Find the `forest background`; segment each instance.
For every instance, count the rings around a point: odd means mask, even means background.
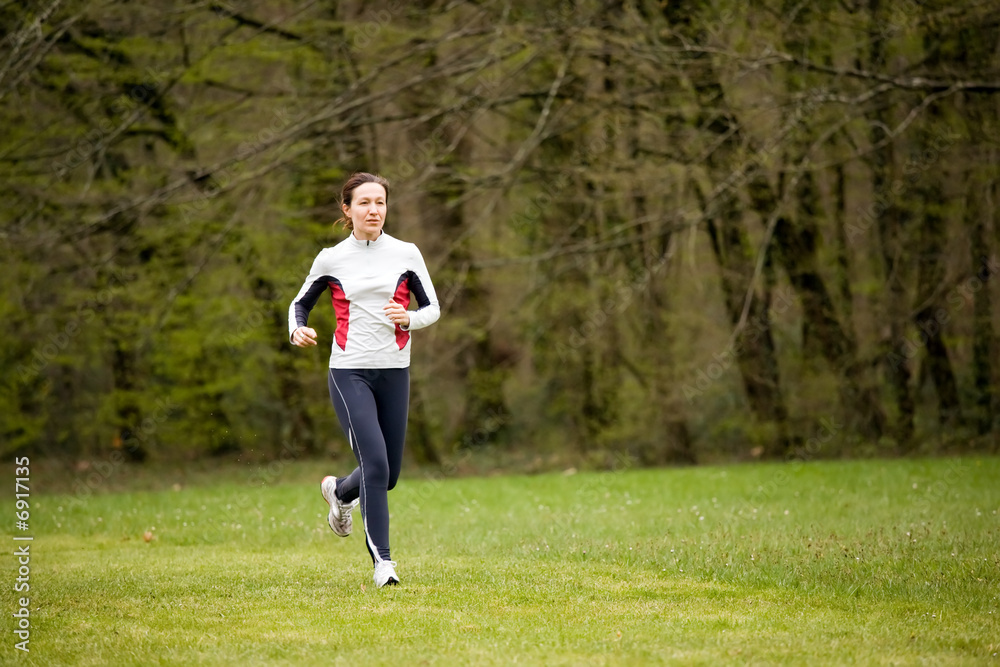
[[[211,457],[263,461],[349,454],[327,396],[325,371],[335,317],[322,300],[310,320],[325,343],[306,351],[287,343],[287,309],[317,252],[340,241],[338,187],[355,170],[377,171],[392,181],[386,230],[421,247],[442,302],[442,320],[413,336],[410,462],[440,467],[481,451],[501,467],[519,460],[593,467],[721,461],[996,451],[1000,432],[998,245],[1000,241],[1000,4],[936,0],[527,2],[57,0],[0,4],[0,209],[3,279],[0,283],[0,450],[74,461],[189,461]]]

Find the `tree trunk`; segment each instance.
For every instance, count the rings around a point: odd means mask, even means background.
[[[819,270],[820,263],[817,253],[819,231],[815,221],[820,212],[818,194],[812,175],[808,171],[802,176],[799,194],[800,214],[798,222],[794,223],[785,216],[777,217],[773,240],[775,259],[785,270],[802,304],[803,316],[819,350],[835,372],[842,374],[839,384],[842,404],[854,417],[854,427],[866,438],[876,441],[884,434],[885,418],[875,387],[869,382],[863,365],[859,359],[855,341],[839,320],[831,295]],[[755,208],[764,218],[774,215],[778,201],[769,184],[762,178],[756,178],[751,188]]]
[[[969,177],[966,197],[965,220],[969,233],[971,265],[977,268],[976,277],[984,285],[974,293],[973,316],[973,383],[974,403],[973,420],[977,435],[982,436],[989,434],[993,427],[996,396],[997,370],[993,357],[998,343],[992,320],[991,286],[990,281],[992,277],[990,260],[992,256],[990,238],[982,192],[989,191],[989,183],[982,183],[974,172]]]
[[[942,334],[948,315],[935,295],[944,279],[942,257],[946,244],[944,221],[940,208],[944,195],[938,177],[930,176],[927,183],[921,188],[924,223],[920,228],[918,255],[918,299],[919,309],[914,319],[925,347],[927,371],[936,388],[939,406],[939,423],[942,428],[950,429],[959,425],[962,420],[960,401],[954,372]]]
[[[465,403],[461,420],[461,436],[458,440],[460,448],[485,444],[488,440],[476,435],[482,433],[485,424],[497,425],[490,433],[493,440],[505,433],[507,410],[503,394],[503,384],[509,372],[508,365],[495,348],[494,333],[488,325],[491,319],[489,292],[481,282],[481,271],[472,260],[467,241],[463,240],[453,247],[448,263],[454,267],[464,268],[460,293],[451,303],[451,309],[468,323],[468,335],[458,355],[458,371],[465,380]],[[467,224],[460,206],[452,206],[448,202],[461,200],[464,190],[463,183],[447,174],[429,179],[426,189],[425,203],[422,207],[427,219],[443,230],[444,239],[458,239],[467,233]],[[414,440],[414,446],[426,449],[427,458],[431,457],[430,444]]]
[[[746,326],[737,339],[731,352],[735,357],[749,405],[756,418],[769,434],[764,438],[765,456],[772,458],[782,458],[792,451],[793,443],[788,431],[788,412],[782,392],[776,351],[771,331],[769,312],[771,297],[766,284],[763,293],[753,295]],[[707,227],[714,254],[718,262],[726,308],[731,324],[735,327],[740,321],[751,279],[754,273],[753,255],[736,201],[728,197],[707,220]]]
[[[834,189],[834,210],[836,233],[836,275],[837,291],[842,303],[841,308],[844,320],[849,326],[853,319],[853,297],[850,285],[851,271],[849,256],[848,240],[846,232],[847,217],[846,202],[846,177],[843,165],[836,165],[834,169],[835,184]]]
[[[915,402],[910,387],[912,373],[908,362],[906,334],[908,319],[907,302],[902,259],[905,255],[903,245],[902,211],[895,201],[891,189],[894,154],[893,143],[872,153],[870,165],[872,172],[874,201],[867,215],[874,215],[884,267],[887,296],[884,311],[886,315],[885,354],[881,356],[895,403],[895,423],[892,434],[901,449],[908,450],[913,444]],[[886,67],[883,38],[878,27],[886,24],[887,17],[881,10],[881,0],[869,0],[869,12],[874,35],[869,56],[869,67],[874,71],[884,71]],[[873,145],[884,139],[883,129],[889,124],[888,114],[881,106],[873,115],[870,140]]]
[[[740,322],[748,291],[754,289],[746,326],[734,343],[733,349],[723,353],[734,355],[751,411],[766,434],[763,438],[765,457],[782,458],[791,453],[794,445],[788,426],[788,412],[782,391],[776,351],[772,335],[769,312],[771,299],[770,284],[766,281],[761,292],[757,293],[751,282],[755,268],[755,254],[752,250],[738,204],[729,191],[706,211],[707,228],[719,268],[727,315],[734,327]],[[704,65],[704,78],[696,83],[699,100],[706,109],[697,123],[713,134],[727,137],[708,159],[708,167],[719,184],[732,177],[731,170],[739,161],[732,158],[741,151],[746,139],[729,112],[713,110],[725,100],[719,76],[707,61]],[[705,208],[704,194],[695,191]],[[678,14],[677,21],[686,21]]]
[[[146,435],[141,431],[142,415],[136,396],[135,358],[134,351],[118,337],[113,341],[112,364],[112,374],[116,398],[115,405],[118,427],[118,432],[114,440],[115,447],[123,449],[130,461],[142,463],[147,457],[148,451],[143,440]]]
[[[673,334],[669,320],[662,315],[669,312],[670,284],[662,273],[649,280],[646,289],[647,307],[639,308],[637,314],[642,320],[643,342],[655,361],[642,380],[651,375],[650,391],[658,413],[658,437],[663,440],[643,462],[654,465],[677,463],[688,464],[698,463],[685,411],[679,396],[674,353],[670,344]],[[634,262],[645,271],[665,271],[674,231],[669,228],[655,235],[641,234],[639,262]],[[649,215],[648,194],[644,187],[632,184],[630,195],[632,210],[627,213],[635,220],[649,220],[641,229],[649,229],[654,223]],[[628,139],[628,157],[634,164],[640,162],[640,114],[634,107],[629,114]],[[620,261],[626,266],[634,265],[631,257],[625,256]],[[630,364],[638,373],[642,373],[641,366]],[[628,89],[621,91],[624,96],[630,95]],[[613,86],[618,80],[609,76]],[[615,10],[625,9],[623,4]]]

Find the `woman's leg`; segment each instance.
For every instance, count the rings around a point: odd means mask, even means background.
[[[331,399],[358,462],[358,468],[346,478],[337,479],[337,495],[343,502],[350,502],[355,498],[360,497],[367,548],[374,562],[389,560],[389,525],[387,492],[389,487],[390,469],[386,441],[383,435],[373,385],[382,371],[331,369],[329,379]]]
[[[389,474],[387,488],[389,490],[393,489],[398,480],[402,463],[408,415],[409,389],[410,385],[408,368],[380,370],[372,384],[378,412],[378,420],[385,442]]]

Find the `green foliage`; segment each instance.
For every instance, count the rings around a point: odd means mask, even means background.
[[[997,14],[993,8],[890,2],[878,10],[841,3],[640,2],[612,11],[606,3],[577,3],[573,12],[526,4],[431,3],[431,10],[396,2],[323,4],[254,0],[237,6],[80,0],[44,10],[5,5],[0,14],[9,31],[0,83],[0,225],[5,280],[0,285],[0,359],[9,371],[0,385],[0,450],[90,459],[120,448],[163,459],[234,453],[267,459],[288,451],[328,452],[342,445],[325,389],[326,350],[296,351],[287,345],[286,309],[318,250],[343,238],[329,227],[339,215],[339,185],[355,169],[380,170],[394,180],[390,232],[421,245],[445,307],[441,323],[413,337],[422,420],[410,437],[427,460],[469,441],[554,448],[602,456],[624,451],[649,464],[670,462],[666,440],[690,443],[688,458],[742,457],[759,445],[772,457],[791,451],[825,417],[848,425],[820,455],[854,454],[894,441],[901,451],[969,435],[968,426],[938,421],[939,387],[954,379],[961,410],[976,411],[982,443],[996,435],[997,368],[982,369],[995,345],[995,285],[958,299],[937,347],[921,343],[912,315],[937,295],[954,296],[996,251],[995,197],[969,215],[969,197],[996,190],[995,93]],[[728,353],[747,293],[757,305],[787,292],[795,305],[782,317],[748,323],[775,345]],[[779,410],[765,415],[753,382],[768,363],[779,370],[768,382]],[[880,432],[865,431],[855,418],[865,405],[888,417]],[[312,318],[328,345],[335,323],[323,300]],[[892,382],[897,362],[905,365],[909,405]],[[902,355],[901,338],[916,335],[915,354]],[[806,236],[817,251],[807,256],[792,246]],[[706,376],[720,357],[728,359],[717,377]]]

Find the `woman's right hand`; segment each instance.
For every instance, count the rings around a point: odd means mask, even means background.
[[[291,337],[292,344],[301,347],[317,346],[317,334],[314,329],[307,327],[298,327],[293,333]]]

